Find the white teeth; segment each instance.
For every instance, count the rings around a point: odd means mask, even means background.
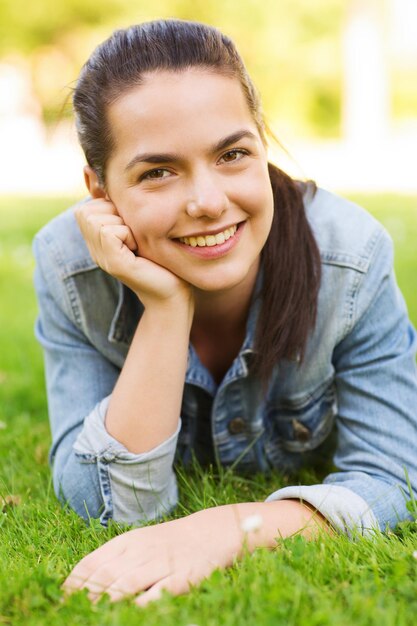
[[[228,240],[232,236],[234,235],[237,229],[237,225],[235,225],[222,232],[215,235],[202,236],[194,237],[184,237],[178,238],[181,242],[194,247],[210,247],[221,244]]]

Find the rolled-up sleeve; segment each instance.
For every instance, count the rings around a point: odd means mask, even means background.
[[[101,493],[105,506],[100,519],[105,523],[109,518],[127,523],[135,523],[152,520],[170,512],[177,502],[177,486],[174,472],[172,468],[181,421],[173,435],[152,450],[139,454],[131,453],[108,433],[105,427],[105,417],[110,397],[105,397],[84,420],[83,427],[76,439],[73,447],[76,459],[82,464],[92,463],[97,465]]]
[[[327,476],[322,485],[287,487],[270,495],[269,499],[297,498],[309,503],[322,513],[334,527],[346,532],[366,533],[369,529],[394,527],[400,521],[411,517],[406,502],[417,495],[417,373],[416,364],[417,334],[409,320],[405,303],[396,283],[393,268],[392,242],[387,234],[383,232],[368,271],[364,276],[352,304],[352,324],[350,330],[334,349],[333,359],[337,397],[337,422],[338,440],[334,463],[338,470]]]
[[[309,486],[303,485],[283,488],[271,494],[266,500],[268,502],[276,500],[295,499],[309,504],[326,518],[335,529],[351,536],[357,533],[366,535],[379,527],[378,521],[368,503],[354,491],[336,484],[331,485],[322,484]]]

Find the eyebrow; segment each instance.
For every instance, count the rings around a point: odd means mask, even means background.
[[[128,164],[125,168],[125,172],[129,171],[136,165],[143,162],[155,164],[178,162],[184,159],[177,153],[144,153],[142,154],[137,154]],[[256,141],[257,137],[253,132],[245,129],[242,129],[231,134],[221,139],[209,148],[209,153],[213,154],[222,150],[244,138],[248,138]]]

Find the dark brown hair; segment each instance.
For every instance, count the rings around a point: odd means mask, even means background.
[[[88,163],[94,169],[103,187],[106,181],[106,165],[114,147],[114,142],[107,116],[108,107],[129,89],[142,83],[144,74],[161,70],[182,71],[193,66],[239,79],[249,109],[264,142],[265,126],[258,94],[232,41],[213,27],[200,23],[172,19],[152,21],[117,31],[97,48],[82,69],[73,96],[78,136]],[[262,252],[263,270],[262,303],[256,328],[254,370],[266,385],[274,365],[281,359],[303,358],[308,336],[315,323],[320,276],[320,255],[304,211],[302,186],[276,167],[269,163],[269,170],[274,199],[274,216],[270,233]]]

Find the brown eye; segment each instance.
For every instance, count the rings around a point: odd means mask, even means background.
[[[140,178],[140,180],[156,180],[165,178],[170,175],[169,171],[163,168],[158,168],[154,169],[144,173]]]
[[[248,154],[246,150],[238,149],[234,149],[227,152],[221,157],[223,161],[227,163],[239,160]]]

